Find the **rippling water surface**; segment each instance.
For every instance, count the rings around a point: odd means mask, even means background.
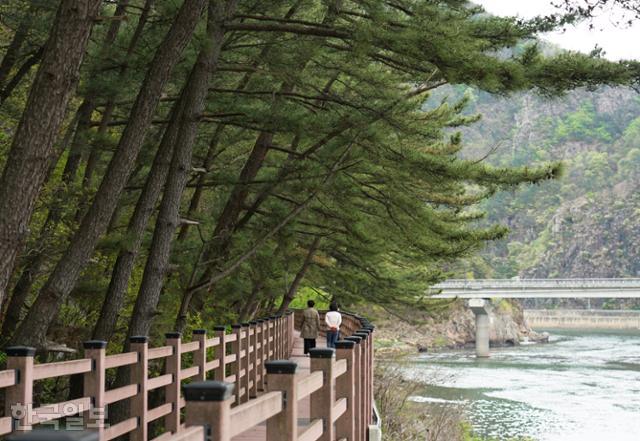
[[[472,352],[462,351],[425,355],[418,358],[410,370],[411,375],[429,385],[435,377],[439,386],[427,385],[415,401],[431,401],[453,406],[463,403],[467,410],[467,416],[477,433],[500,440],[526,437],[541,441],[640,441],[640,331],[627,333],[610,333],[591,331],[551,331],[551,342],[506,349],[492,349],[491,359],[477,360]]]

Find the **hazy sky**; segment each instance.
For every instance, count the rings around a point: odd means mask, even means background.
[[[597,45],[605,50],[607,58],[614,60],[623,59],[640,59],[640,20],[630,28],[616,27],[613,23],[614,19],[621,16],[621,11],[615,8],[602,12],[593,22],[596,28],[591,30],[586,22],[573,27],[569,27],[565,33],[557,32],[544,34],[544,38],[564,48],[585,52],[589,52]],[[538,15],[545,15],[556,11],[549,0],[474,0],[481,5],[489,12],[498,15],[518,16],[527,18]]]

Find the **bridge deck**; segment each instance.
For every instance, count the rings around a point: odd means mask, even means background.
[[[298,375],[303,376],[310,374],[310,358],[303,355],[303,342],[298,331],[295,331],[295,340],[293,352],[291,359],[298,364]],[[265,422],[234,437],[232,441],[266,441],[266,422]],[[307,425],[310,413],[310,402],[308,396],[298,402],[299,421],[298,423],[299,431]],[[325,347],[326,343],[324,337],[317,338],[317,347]]]
[[[640,279],[635,278],[621,279],[604,279],[488,279],[466,280],[449,280],[433,286],[429,291],[436,298],[497,298],[501,297],[512,298],[640,298]]]

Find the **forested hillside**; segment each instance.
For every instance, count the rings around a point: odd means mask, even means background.
[[[582,90],[571,92],[561,99],[545,99],[528,94],[502,99],[480,92],[467,91],[471,97],[469,111],[482,113],[482,121],[464,130],[464,137],[472,148],[466,152],[472,157],[487,157],[487,162],[504,167],[546,161],[563,160],[564,174],[560,179],[528,187],[516,192],[501,192],[484,204],[492,222],[502,222],[510,227],[508,238],[491,243],[483,253],[484,263],[475,262],[478,275],[498,277],[639,277],[640,272],[640,96],[635,90],[624,88],[601,88],[595,91]],[[451,94],[463,94],[461,88]]]
[[[517,160],[508,167],[463,158],[489,147],[484,136],[461,137],[456,130],[473,123],[482,103],[462,97],[443,102],[429,95],[444,85],[463,85],[503,96],[523,91],[550,96],[584,86],[636,84],[638,68],[634,63],[612,63],[591,54],[541,54],[532,38],[558,24],[553,20],[521,21],[492,17],[462,1],[283,1],[194,0],[42,1],[11,0],[0,3],[0,302],[2,309],[2,341],[44,347],[52,340],[76,346],[87,338],[108,340],[119,346],[130,335],[153,335],[278,313],[289,307],[302,287],[348,305],[359,302],[420,307],[425,286],[441,279],[447,266],[506,233],[500,222],[480,223],[479,203],[499,191],[556,178],[559,168],[547,146],[517,143]],[[583,128],[581,115],[594,109],[579,107],[554,131],[563,143],[584,143],[584,136],[624,140],[625,127],[605,127],[598,117]],[[585,156],[583,161],[616,163],[616,173],[633,174],[637,158]],[[609,174],[583,177],[597,193]],[[487,206],[494,217],[508,200],[501,194]],[[534,189],[518,197],[528,201]],[[546,223],[535,217],[540,232]],[[544,197],[558,197],[549,189]]]

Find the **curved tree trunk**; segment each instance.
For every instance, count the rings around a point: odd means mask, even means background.
[[[179,130],[168,177],[155,227],[151,246],[138,296],[133,311],[129,328],[129,335],[148,335],[151,324],[155,315],[168,263],[174,236],[180,221],[179,216],[180,203],[191,167],[192,152],[196,137],[199,118],[204,109],[211,74],[215,72],[224,36],[224,24],[227,18],[234,13],[237,0],[229,0],[225,2],[211,1],[208,14],[207,41],[199,54],[181,97],[184,101],[184,106],[178,120]]]
[[[119,313],[122,308],[135,262],[143,241],[145,230],[154,210],[155,206],[165,184],[171,161],[174,146],[176,142],[178,127],[177,121],[181,110],[182,98],[173,109],[171,121],[164,134],[143,189],[138,199],[125,236],[127,240],[122,246],[113,269],[109,285],[98,320],[93,330],[92,339],[109,341],[113,335],[117,322]]]
[[[51,159],[55,139],[63,120],[68,102],[76,87],[79,79],[79,69],[85,54],[94,20],[101,4],[101,0],[90,0],[80,3],[74,0],[62,0],[34,82],[31,88],[26,106],[14,137],[0,182],[0,305],[4,298],[16,257],[28,234],[28,226]]]
[[[157,51],[130,113],[130,117],[98,191],[90,208],[84,217],[78,230],[72,238],[69,246],[40,292],[33,306],[13,337],[13,341],[18,341],[22,344],[39,345],[45,338],[48,328],[55,318],[60,307],[75,285],[80,274],[86,265],[95,248],[100,237],[105,232],[126,183],[135,166],[137,156],[143,144],[165,86],[183,51],[191,39],[207,0],[185,0],[163,41]]]
[[[20,52],[27,37],[29,29],[31,25],[31,18],[35,8],[31,6],[22,20],[21,20],[15,33],[0,64],[0,90],[2,89],[11,71],[14,67],[19,58]]]
[[[121,66],[118,78],[119,81],[124,80],[129,66],[128,60],[133,54],[139,42],[148,19],[154,0],[146,0],[135,30],[127,49],[124,64]],[[98,146],[94,145],[89,154],[86,165],[83,180],[84,188],[90,188],[94,172],[99,162],[101,150]],[[115,107],[115,99],[112,95],[108,100],[103,113],[96,137],[100,139],[105,135]],[[80,204],[78,218],[80,218],[80,212],[85,211],[81,208],[87,205],[84,197]]]
[[[23,63],[15,74],[0,91],[0,105],[2,105],[11,95],[13,91],[20,83],[25,76],[31,71],[32,67],[39,63],[42,58],[44,51],[44,47],[41,47],[30,55]]]

